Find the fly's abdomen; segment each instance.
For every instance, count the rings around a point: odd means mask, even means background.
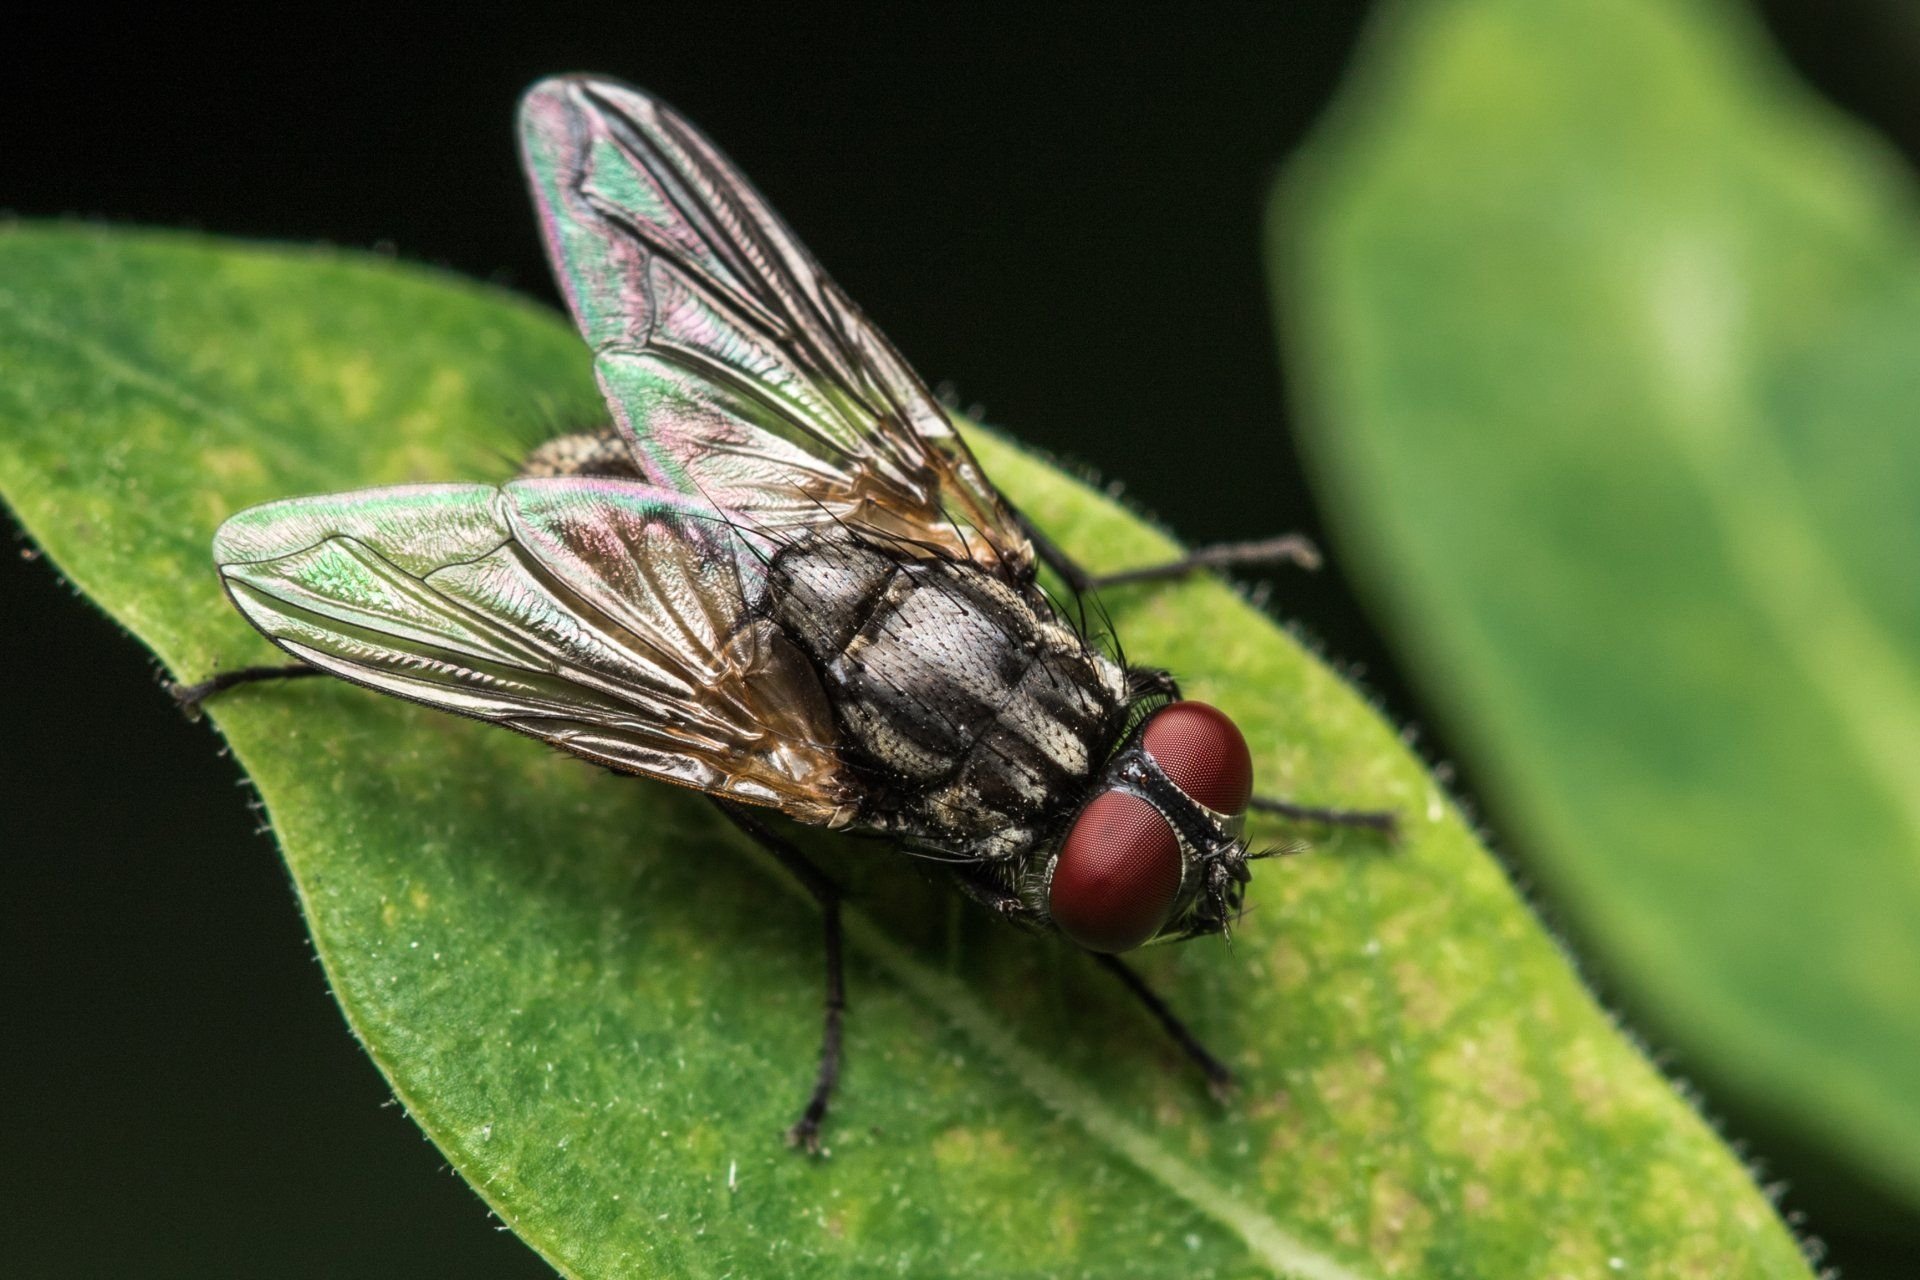
[[[825,542],[787,549],[776,559],[769,598],[774,617],[815,660],[845,738],[849,758],[875,781],[872,821],[935,840],[986,846],[985,855],[1016,852],[1030,845],[1062,806],[1074,804],[1116,727],[1124,692],[1118,669],[1004,583],[968,563],[898,559],[863,543]]]

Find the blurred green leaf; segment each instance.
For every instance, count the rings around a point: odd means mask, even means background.
[[[1920,231],[1910,175],[1792,80],[1744,13],[1723,4],[1475,1],[1400,5],[1389,11],[1333,118],[1284,183],[1272,226],[1278,289],[1327,506],[1368,590],[1515,840],[1531,852],[1591,942],[1698,1067],[1920,1198],[1920,283]]]
[[[1604,1017],[1391,728],[1281,631],[1214,582],[1112,599],[1132,653],[1171,664],[1247,727],[1266,784],[1306,799],[1396,806],[1411,834],[1395,855],[1354,837],[1264,870],[1237,945],[1160,948],[1142,964],[1246,1078],[1244,1097],[1219,1110],[1140,1012],[1082,957],[982,919],[874,845],[823,839],[833,870],[855,882],[850,1060],[824,1163],[795,1156],[779,1143],[810,1075],[818,1037],[820,946],[815,912],[693,794],[597,772],[508,734],[338,685],[306,682],[224,698],[213,712],[270,811],[326,971],[349,1021],[414,1117],[502,1218],[565,1272],[583,1275],[1482,1276],[1720,1274],[1805,1276],[1792,1239],[1736,1161]],[[19,517],[72,579],[190,679],[273,655],[221,599],[205,547],[223,515],[261,499],[358,485],[508,474],[519,448],[554,425],[597,420],[584,349],[559,320],[498,292],[388,262],[165,236],[18,228],[0,234],[0,474]],[[1108,563],[1137,563],[1169,545],[1108,501],[987,436],[984,462],[1064,542]]]

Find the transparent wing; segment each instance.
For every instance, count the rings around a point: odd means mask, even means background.
[[[595,358],[600,385],[651,482],[697,495],[766,528],[836,522],[928,544],[1018,577],[1031,571],[1033,549],[937,403],[884,338],[831,281],[741,174],[688,121],[639,90],[593,77],[562,77],[536,84],[521,104],[522,153],[558,278]]]
[[[838,826],[852,817],[852,794],[837,750],[832,715],[810,666],[771,624],[741,620],[759,583],[757,558],[714,509],[684,496],[618,480],[565,478],[516,481],[502,488],[477,485],[406,486],[275,502],[236,514],[215,533],[214,553],[228,591],[245,617],[279,646],[310,664],[379,690],[512,728],[604,765],[783,810],[804,821]]]

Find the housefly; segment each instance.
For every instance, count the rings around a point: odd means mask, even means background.
[[[1203,566],[1308,556],[1299,539],[1240,545],[1102,580],[1067,559],[992,487],[940,404],[723,155],[687,121],[651,96],[609,80],[574,75],[536,84],[520,106],[520,148],[557,278],[588,344],[613,425],[541,444],[511,483],[411,485],[278,501],[237,513],[216,531],[213,555],[232,603],[296,665],[247,668],[177,692],[186,705],[248,680],[321,673],[519,731],[612,769],[698,789],[796,875],[824,913],[827,989],[822,1050],[812,1091],[788,1139],[813,1151],[839,1069],[843,1007],[839,890],[765,816],[888,837],[1006,922],[1062,935],[1109,966],[1218,1087],[1230,1074],[1117,956],[1148,942],[1224,933],[1240,909],[1253,855],[1243,833],[1248,809],[1391,830],[1390,815],[1307,808],[1254,797],[1251,755],[1239,730],[1220,710],[1181,698],[1169,674],[1111,658],[1037,583],[1037,564],[1049,564],[1074,595],[1115,582],[1170,578]]]

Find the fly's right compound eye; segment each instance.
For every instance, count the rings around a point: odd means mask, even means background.
[[[1049,912],[1054,923],[1070,940],[1091,951],[1118,954],[1150,940],[1167,921],[1180,887],[1184,860],[1174,833],[1161,813],[1141,796],[1111,788],[1094,799],[1079,815],[1062,845],[1049,890]]]
[[[1170,780],[1197,803],[1227,816],[1239,815],[1247,809],[1253,789],[1253,763],[1245,738],[1229,717],[1209,705],[1193,701],[1178,701],[1160,709],[1146,722],[1140,743]]]

